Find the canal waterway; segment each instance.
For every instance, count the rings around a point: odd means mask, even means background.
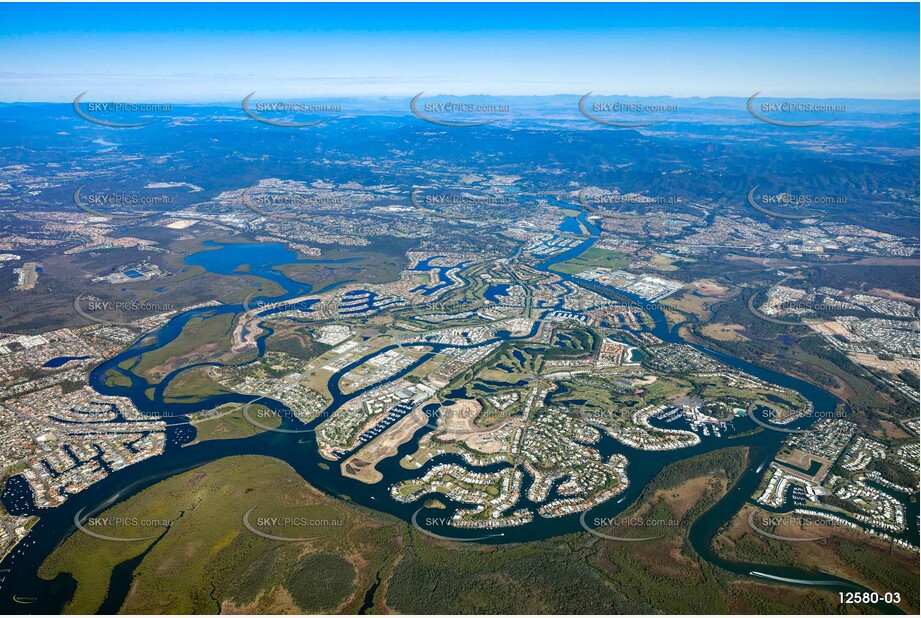
[[[411,521],[423,501],[405,504],[390,498],[390,484],[422,475],[433,465],[452,462],[470,468],[458,455],[443,455],[414,471],[399,466],[400,459],[416,450],[420,438],[433,429],[424,426],[390,458],[377,465],[385,480],[372,486],[341,476],[338,465],[329,463],[318,454],[313,433],[266,432],[242,439],[209,441],[193,444],[195,431],[188,423],[188,414],[230,403],[243,405],[256,399],[279,414],[286,429],[314,429],[326,416],[304,424],[292,417],[280,402],[247,394],[220,394],[193,401],[163,400],[169,382],[191,367],[176,370],[154,385],[123,367],[135,364],[143,353],[163,347],[180,336],[184,326],[192,319],[245,311],[241,304],[195,309],[172,318],[167,324],[93,370],[89,382],[100,394],[129,397],[141,412],[167,418],[167,445],[164,453],[116,472],[53,509],[36,508],[28,485],[19,476],[9,480],[1,498],[11,513],[33,513],[41,517],[24,542],[0,564],[0,608],[10,613],[58,613],[72,596],[76,583],[66,574],[48,582],[36,574],[46,557],[76,530],[73,519],[78,512],[96,513],[169,477],[228,456],[259,455],[283,459],[312,485],[328,494]],[[748,446],[750,459],[739,482],[692,526],[689,539],[696,553],[720,568],[743,575],[781,577],[835,590],[864,590],[860,586],[835,576],[798,569],[734,563],[716,556],[710,548],[710,541],[720,527],[734,516],[754,492],[768,467],[761,464],[776,455],[786,435],[769,429],[730,439],[755,427],[750,419],[742,416],[722,438],[706,437],[694,447],[671,451],[649,452],[630,448],[605,435],[597,447],[605,457],[618,452],[628,458],[629,487],[624,494],[592,509],[591,517],[612,517],[628,509],[651,479],[667,464],[690,456],[729,446]],[[298,261],[295,253],[278,244],[214,245],[187,258],[186,262],[219,274],[258,276],[278,283],[285,291],[284,296],[258,300],[272,302],[288,300],[310,294],[310,285],[293,281],[274,267]],[[839,400],[819,387],[741,360],[694,346],[726,364],[774,384],[799,391],[820,413],[834,410]],[[520,543],[582,531],[578,514],[549,519],[538,516],[528,525],[489,531],[488,543]],[[599,228],[582,212],[566,231],[589,230],[584,242],[541,263],[537,269],[548,273],[552,266],[581,254],[599,238]],[[685,343],[676,331],[669,328],[661,309],[618,289],[610,293],[646,305],[655,323],[649,332],[669,343]],[[364,357],[337,372],[329,381],[333,409],[378,385],[343,395],[338,382],[349,370],[365,361]],[[427,354],[391,378],[395,380],[451,345],[426,343],[413,345]],[[455,537],[483,537],[484,532],[435,525],[430,532]],[[128,591],[122,578],[106,601],[107,609],[119,606],[118,591]],[[265,329],[257,341],[258,356],[263,355],[271,329]],[[420,520],[444,517],[444,511],[424,508]],[[524,495],[532,479],[526,477],[520,506],[536,508]],[[492,339],[479,345],[516,338],[501,331]],[[556,272],[570,285],[579,284],[572,276]],[[495,471],[510,464],[483,466],[482,471]],[[126,567],[115,574],[120,578],[131,577]],[[439,496],[450,508],[459,506]],[[123,379],[111,381],[111,371]]]

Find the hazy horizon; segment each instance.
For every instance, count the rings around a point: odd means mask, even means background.
[[[627,5],[543,4],[524,9],[514,4],[433,5],[263,4],[256,9],[241,4],[129,5],[121,4],[88,5],[57,4],[53,21],[41,5],[5,5],[0,32],[0,100],[27,102],[68,102],[84,90],[104,100],[225,102],[255,90],[269,97],[302,97],[307,89],[314,98],[409,96],[423,90],[430,93],[474,92],[511,96],[630,92],[632,96],[747,97],[757,91],[771,97],[913,100],[919,98],[918,4],[815,4]]]
[[[286,96],[274,94],[269,91],[256,91],[257,99],[263,101],[281,99],[292,102],[342,101],[394,103],[404,104],[419,93],[414,91],[404,94],[382,95],[324,95],[310,96],[306,95]],[[747,101],[751,96],[721,95],[699,96],[645,95],[618,93],[591,92],[592,97],[600,99],[612,98],[633,99],[663,99],[673,101],[717,105],[721,102]],[[588,93],[566,92],[543,94],[492,94],[425,91],[424,98],[453,97],[459,99],[489,99],[506,100],[578,98]],[[758,101],[837,101],[897,103],[921,103],[921,97],[907,98],[880,98],[835,96],[823,97],[805,97],[769,95],[763,92],[758,95]],[[241,95],[235,99],[224,97],[217,99],[181,100],[157,98],[147,99],[131,99],[137,103],[170,103],[176,105],[193,107],[198,106],[239,107],[242,98],[250,93],[241,91]],[[127,101],[125,97],[114,99],[101,96],[95,91],[76,92],[73,98],[62,100],[0,100],[0,105],[72,105],[73,99],[83,93],[80,103],[111,101]]]

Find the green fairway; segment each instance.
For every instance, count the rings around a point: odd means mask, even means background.
[[[630,262],[623,253],[591,247],[577,257],[562,263],[554,265],[550,270],[570,274],[577,274],[585,270],[598,267],[610,268],[614,269],[626,267]]]

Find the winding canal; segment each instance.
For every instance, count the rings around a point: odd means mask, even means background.
[[[262,455],[284,460],[314,487],[334,496],[410,521],[420,505],[395,502],[389,495],[389,484],[424,474],[432,465],[450,462],[470,467],[457,455],[444,455],[418,469],[406,470],[399,465],[400,458],[415,451],[420,438],[433,428],[423,427],[391,457],[376,466],[386,480],[371,486],[345,477],[318,454],[313,433],[264,432],[250,437],[189,444],[195,437],[187,415],[229,403],[243,404],[255,400],[280,414],[284,428],[314,429],[326,416],[304,424],[285,413],[285,406],[277,401],[246,394],[223,394],[192,402],[164,402],[164,392],[169,383],[191,367],[175,370],[154,386],[119,365],[136,363],[142,354],[174,342],[189,320],[245,311],[241,304],[195,309],[174,317],[156,332],[140,338],[135,344],[92,370],[89,383],[101,394],[129,397],[141,412],[168,416],[166,452],[116,472],[53,509],[35,508],[28,486],[21,477],[12,477],[3,491],[3,502],[12,513],[34,513],[41,518],[26,538],[0,565],[0,608],[9,613],[58,613],[72,596],[76,583],[65,574],[49,582],[36,576],[41,563],[75,530],[74,516],[83,509],[90,516],[169,477],[222,458],[239,455]],[[768,467],[761,464],[775,456],[786,435],[772,431],[760,431],[732,439],[707,437],[694,447],[664,452],[639,451],[625,446],[604,434],[597,447],[605,457],[618,452],[628,457],[629,487],[624,495],[591,509],[592,517],[612,517],[629,508],[648,483],[665,465],[683,458],[729,446],[748,446],[749,462],[739,482],[693,524],[689,533],[692,546],[701,557],[722,569],[745,576],[764,577],[837,590],[866,590],[855,583],[824,573],[730,562],[715,555],[710,546],[713,535],[748,501]],[[266,278],[282,286],[287,292],[266,302],[289,300],[310,293],[310,286],[289,279],[272,267],[296,261],[296,254],[274,245],[216,245],[186,258],[187,263],[232,277],[246,264],[247,274]],[[769,382],[797,391],[810,400],[817,412],[831,412],[839,401],[826,391],[802,381],[738,359],[693,346],[725,363]],[[537,517],[528,525],[501,529],[502,536],[491,538],[486,543],[519,543],[582,531],[577,514],[551,519]],[[547,272],[551,266],[577,256],[592,245],[600,233],[584,211],[576,219],[590,234],[578,245],[541,263],[536,269]],[[340,378],[369,357],[363,358],[338,371],[329,381],[333,410],[377,385],[372,385],[346,395],[339,388]],[[670,329],[660,309],[654,305],[648,309],[654,320],[652,334],[671,343],[688,343]],[[399,378],[450,345],[412,344],[427,351],[421,358],[390,379]],[[455,537],[478,532],[444,526],[431,528],[431,532]],[[741,434],[755,427],[749,418],[738,418],[730,435]],[[258,356],[265,354],[265,341],[273,332],[267,328],[258,340]],[[127,593],[124,571],[116,585],[112,588]],[[505,331],[483,345],[513,338]],[[528,477],[519,506],[536,507],[526,499]],[[120,598],[110,598],[104,606],[111,609],[120,606]],[[611,293],[639,302],[643,300],[613,289]],[[556,272],[571,285],[579,285],[574,277]],[[510,464],[484,466],[483,471],[497,470]],[[112,371],[121,377],[117,384],[107,379]],[[881,605],[880,609],[898,612],[896,607]],[[449,507],[457,505],[439,496]]]

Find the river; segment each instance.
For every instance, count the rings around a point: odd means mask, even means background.
[[[168,344],[179,336],[184,325],[193,318],[243,312],[242,304],[188,310],[92,371],[89,382],[99,393],[129,397],[142,413],[169,414],[165,453],[116,472],[53,509],[36,509],[26,482],[15,476],[4,490],[3,501],[13,513],[34,513],[41,517],[24,542],[0,564],[0,607],[10,613],[58,613],[72,596],[76,584],[66,574],[49,582],[38,577],[36,572],[46,557],[76,530],[73,516],[85,508],[87,515],[129,497],[166,478],[225,457],[240,455],[262,455],[285,460],[307,481],[324,492],[410,521],[421,504],[396,502],[389,496],[389,484],[424,474],[429,467],[445,462],[464,463],[459,456],[444,455],[416,470],[402,469],[398,460],[415,450],[420,438],[433,429],[424,426],[390,458],[377,465],[386,480],[372,486],[345,477],[318,454],[313,433],[266,432],[242,439],[209,441],[191,445],[195,430],[187,424],[189,414],[228,403],[244,404],[258,398],[254,395],[224,394],[193,402],[164,402],[163,394],[170,381],[191,367],[176,370],[155,385],[117,366],[126,361],[136,362],[141,354]],[[592,509],[592,517],[613,517],[630,506],[650,480],[669,462],[728,446],[747,446],[750,450],[748,466],[739,483],[692,525],[689,538],[696,552],[716,566],[746,576],[756,571],[772,577],[783,577],[838,590],[865,590],[860,586],[834,576],[797,569],[731,563],[712,554],[709,542],[720,526],[731,518],[752,495],[767,467],[759,465],[775,455],[786,436],[780,432],[762,431],[741,438],[705,438],[695,447],[663,452],[648,452],[629,448],[605,435],[597,446],[604,456],[621,452],[630,461],[627,471],[631,483],[625,494]],[[281,285],[287,293],[265,301],[289,300],[310,293],[310,286],[293,281],[271,267],[296,261],[296,254],[276,245],[214,245],[207,250],[192,255],[185,261],[228,276],[243,274],[265,277]],[[796,390],[811,401],[817,412],[832,411],[838,402],[830,393],[805,382],[710,350],[701,350],[721,361],[769,382]],[[538,517],[528,525],[503,529],[490,543],[519,543],[581,531],[578,514],[550,519]],[[577,246],[542,262],[536,269],[547,272],[551,266],[579,255],[599,238],[599,230],[582,211],[577,220],[590,234]],[[340,377],[366,359],[361,359],[338,371],[329,382],[335,408],[369,390],[374,384],[346,396],[339,390]],[[655,321],[651,333],[671,343],[687,343],[668,327],[663,313],[654,305],[649,311]],[[263,398],[260,403],[280,413],[285,428],[313,429],[326,415],[304,425],[286,414],[282,403]],[[444,526],[431,528],[431,532],[455,537],[482,536],[482,531],[469,531]],[[430,352],[392,378],[400,377],[449,345],[424,343]],[[113,579],[113,589],[127,593],[130,569],[122,568]],[[113,370],[128,379],[128,385],[106,385],[105,374]],[[754,428],[750,418],[735,419],[732,435]],[[265,339],[272,335],[268,328],[258,339],[258,355],[265,353]],[[523,487],[521,506],[534,507],[525,496],[530,478]],[[611,292],[638,302],[645,302],[617,289]],[[571,285],[578,285],[574,277],[556,272]],[[108,608],[121,606],[118,598],[105,601]],[[513,339],[507,332],[490,341]],[[510,464],[496,464],[483,470],[495,470]],[[152,400],[144,393],[154,385]],[[439,496],[449,507],[457,505]],[[879,606],[897,612],[897,608]]]

